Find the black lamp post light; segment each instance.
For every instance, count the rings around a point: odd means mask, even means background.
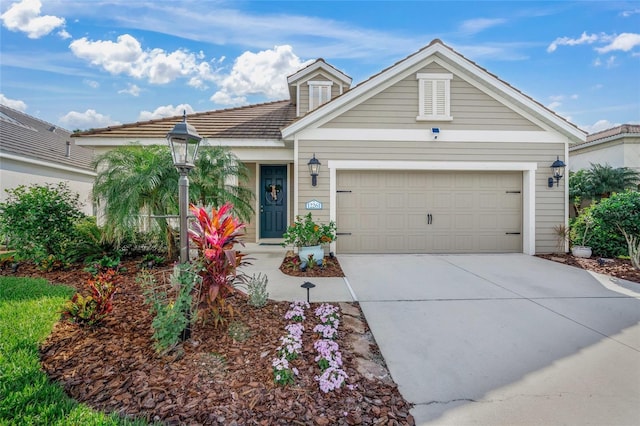
[[[301,288],[303,288],[307,290],[307,301],[309,304],[310,300],[310,289],[314,288],[315,286],[316,285],[312,283],[307,281],[308,282],[304,282],[301,286]]]
[[[557,160],[554,161],[551,166],[550,166],[552,170],[553,176],[548,178],[548,187],[551,188],[554,186],[554,180],[557,186],[559,186],[559,182],[563,176],[566,165],[563,161],[559,159],[559,156],[557,156]]]
[[[176,124],[166,137],[171,150],[174,165],[180,174],[179,183],[179,210],[180,244],[180,263],[187,263],[189,259],[188,225],[187,220],[189,197],[189,185],[188,174],[195,166],[195,161],[197,157],[197,152],[202,138],[193,126],[187,123],[186,118],[186,110],[183,113],[183,121]]]
[[[317,186],[317,178],[319,174],[321,164],[319,160],[315,158],[315,154],[314,152],[312,159],[311,158],[307,164],[308,164],[309,172],[312,178],[312,186]]]

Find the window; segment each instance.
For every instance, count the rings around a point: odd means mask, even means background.
[[[313,110],[323,104],[327,102],[331,99],[331,87],[334,82],[328,81],[308,81],[309,89],[309,111]]]
[[[449,121],[453,119],[450,114],[450,82],[453,76],[452,74],[438,73],[418,73],[416,77],[419,85],[419,115],[415,118],[418,120],[441,121]]]

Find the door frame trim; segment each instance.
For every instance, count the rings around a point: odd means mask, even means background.
[[[256,231],[255,242],[259,244],[262,243],[279,243],[284,240],[280,238],[260,238],[261,234],[260,203],[261,177],[261,166],[282,166],[286,168],[286,178],[288,193],[286,205],[287,221],[290,223],[292,196],[292,190],[293,186],[290,179],[291,173],[291,163],[284,163],[280,161],[269,162],[268,160],[263,162],[256,162],[255,201],[254,210],[255,208]]]
[[[522,238],[523,254],[535,255],[535,198],[536,194],[535,181],[536,172],[538,165],[534,162],[458,162],[428,161],[391,161],[369,160],[329,160],[328,165],[330,180],[330,220],[335,221],[337,217],[336,195],[337,187],[337,170],[395,170],[402,171],[411,170],[434,171],[507,171],[522,172],[522,189],[523,193],[522,220],[523,233]],[[331,242],[331,251],[336,252],[336,242]]]

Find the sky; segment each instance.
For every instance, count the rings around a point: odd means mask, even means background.
[[[640,124],[640,1],[311,1],[153,0],[1,0],[0,5],[0,103],[70,130],[97,128],[190,113],[288,99],[286,77],[320,57],[354,79],[353,86],[438,39],[466,57],[590,133],[623,124]]]

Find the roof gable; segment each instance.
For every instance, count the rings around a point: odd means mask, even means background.
[[[500,100],[508,106],[525,114],[545,127],[563,134],[570,140],[574,142],[583,142],[587,134],[566,120],[481,67],[465,58],[436,38],[427,46],[415,53],[376,74],[344,94],[303,117],[286,128],[282,130],[283,138],[290,139],[295,134],[305,129],[320,126],[356,105],[396,83],[409,74],[434,61],[440,65],[451,70],[485,92]]]

